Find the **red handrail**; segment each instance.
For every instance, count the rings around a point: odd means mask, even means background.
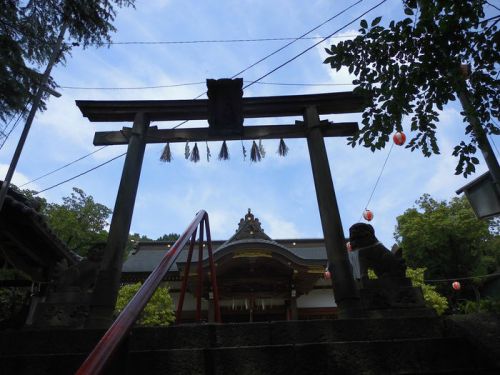
[[[200,247],[201,249],[203,240],[202,233],[203,224],[205,224],[211,271],[214,276],[211,282],[215,281],[211,248],[211,244],[210,231],[208,221],[208,214],[203,209],[196,214],[197,215],[186,230],[164,256],[159,265],[155,268],[135,295],[119,315],[78,370],[75,375],[100,374],[108,363],[111,357],[125,338],[142,311],[183,248],[191,237],[191,249],[192,249],[198,226],[200,224]],[[218,303],[218,294],[216,285],[213,283],[214,295],[217,296],[215,309],[216,313],[217,321],[220,321],[220,313]],[[201,257],[198,262],[201,264]],[[201,298],[200,294],[197,298]]]

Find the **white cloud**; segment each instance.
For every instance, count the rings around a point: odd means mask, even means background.
[[[261,221],[265,231],[271,238],[276,239],[296,238],[300,238],[301,234],[294,223],[283,218],[277,215],[267,211],[263,211],[258,214]]]
[[[22,173],[15,171],[12,178],[11,183],[19,187],[21,185],[25,184],[31,180],[30,178]],[[9,168],[9,164],[0,164],[0,175],[2,180],[4,180]],[[35,184],[33,184],[28,187],[30,190],[38,190],[38,186]]]

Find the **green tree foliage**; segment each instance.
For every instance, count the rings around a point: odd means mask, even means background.
[[[108,224],[107,221],[112,211],[104,205],[95,202],[92,196],[88,195],[82,190],[77,188],[73,188],[73,192],[69,197],[64,197],[62,204],[49,203],[43,212],[47,217],[50,228],[57,234],[59,238],[65,242],[70,249],[83,256],[85,256],[88,250],[94,243],[107,241],[107,233],[106,228]]]
[[[448,201],[437,201],[427,194],[421,197],[416,203],[417,207],[408,209],[404,214],[398,217],[395,238],[403,249],[403,255],[409,267],[426,267],[426,279],[444,279],[484,275],[495,271],[500,263],[500,251],[498,231],[499,227],[499,219],[481,220],[477,219],[465,197],[456,197]]]
[[[0,287],[0,322],[15,317],[27,304],[30,297],[30,289],[25,287]],[[28,277],[17,270],[4,268],[0,268],[0,283],[5,280],[28,280]],[[1,329],[2,323],[1,322],[0,327]]]
[[[179,234],[175,233],[168,233],[170,234],[165,234],[156,239],[158,240],[156,241],[176,241],[180,236]]]
[[[38,0],[34,1],[0,0],[0,59],[0,119],[6,121],[8,117],[22,111],[34,96],[38,88],[41,77],[40,70],[44,70],[51,55],[59,33],[63,24],[67,25],[66,41],[57,62],[63,62],[73,46],[79,44],[84,48],[90,45],[99,44],[110,41],[110,34],[116,30],[112,24],[116,15],[116,9],[120,7],[133,6],[134,0],[111,0],[107,1],[97,0]],[[50,78],[48,86],[55,88],[57,84]],[[43,100],[40,108],[46,107]]]
[[[129,235],[126,247],[126,254],[127,256],[131,253],[138,242],[144,242],[153,241],[153,240],[145,235],[140,235],[139,233],[135,233],[133,234],[129,234]]]
[[[457,90],[467,87],[470,93],[475,115],[487,133],[500,134],[500,129],[493,120],[500,118],[500,97],[498,93],[498,64],[500,60],[499,35],[496,24],[500,21],[500,15],[490,18],[485,17],[486,0],[403,0],[404,12],[407,17],[399,21],[391,21],[387,28],[380,25],[381,17],[375,18],[370,24],[365,20],[361,21],[359,31],[361,35],[352,40],[343,41],[325,50],[330,56],[323,61],[338,71],[344,66],[357,76],[355,91],[371,98],[363,114],[362,127],[359,133],[348,140],[351,145],[361,144],[374,150],[383,148],[392,132],[402,130],[402,118],[410,115],[412,137],[407,146],[410,150],[420,149],[426,157],[439,152],[436,136],[438,113],[449,101],[455,100]],[[480,163],[474,156],[478,143],[471,125],[467,123],[464,127],[465,134],[470,135],[469,142],[462,142],[454,148],[453,155],[459,157],[456,174],[462,173],[466,176],[475,170],[474,165]],[[463,81],[460,64],[471,64],[472,72],[468,81]]]
[[[448,308],[448,302],[447,298],[438,293],[435,286],[424,283],[424,278],[425,268],[407,268],[406,272],[406,276],[410,279],[414,287],[420,287],[422,291],[425,302],[428,307],[435,309],[438,315],[442,315]],[[376,279],[377,277],[375,273],[372,269],[368,269],[368,275],[370,279]]]
[[[438,315],[442,315],[448,308],[448,302],[447,298],[436,291],[436,286],[424,283],[424,278],[425,268],[407,268],[406,275],[412,282],[413,287],[420,287],[422,290],[424,298],[428,307],[431,307],[435,309]]]
[[[144,326],[167,326],[175,321],[174,306],[173,301],[168,287],[159,287],[155,292],[143,311],[140,316],[136,324]],[[120,287],[115,312],[117,316],[120,313],[140,288],[141,283],[137,283],[133,284],[127,284]]]

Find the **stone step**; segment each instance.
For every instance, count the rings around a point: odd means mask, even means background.
[[[184,349],[168,349],[124,352],[117,358],[116,367],[106,373],[113,374],[143,374],[147,375],[166,374],[176,375],[185,374],[249,375],[336,374],[479,374],[499,373],[489,368],[475,355],[473,349],[467,341],[456,338],[440,338],[424,339],[411,339],[337,342],[273,345]],[[2,356],[0,363],[0,374],[33,375],[43,374],[60,375],[73,374],[86,356],[80,353],[62,355]]]
[[[173,326],[166,328],[135,328],[128,339],[130,350],[145,350],[253,346],[344,341],[358,341],[391,339],[443,337],[443,327],[440,318],[424,318],[376,319],[288,321],[255,323],[205,324],[193,324]],[[3,355],[28,354],[56,354],[89,352],[105,332],[101,330],[40,330],[36,331],[9,331],[0,332],[0,351]]]

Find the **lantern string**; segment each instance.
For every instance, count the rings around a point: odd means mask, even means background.
[[[469,280],[481,278],[485,278],[497,276],[500,276],[500,272],[496,272],[498,273],[487,274],[476,276],[462,277],[458,278],[442,279],[436,279],[424,280],[424,282],[445,282],[463,280]]]
[[[394,146],[394,143],[391,143],[391,146],[384,162],[380,172],[373,188],[372,191],[363,211],[367,209],[369,205],[377,187],[381,177],[385,168],[390,155]],[[362,217],[363,217],[363,214],[361,214],[360,219],[359,217],[358,222],[360,222]]]

